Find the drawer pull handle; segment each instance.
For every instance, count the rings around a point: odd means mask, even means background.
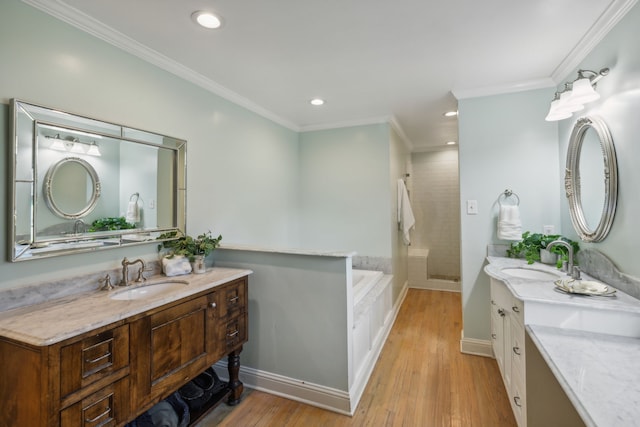
[[[236,296],[228,300],[230,303],[234,303],[238,301],[239,297],[240,296]]]
[[[102,360],[110,357],[112,353],[110,352],[105,353],[105,354],[94,359],[85,359],[85,362],[91,364],[96,363]]]
[[[514,312],[519,313],[520,313],[520,310],[518,306],[513,306],[512,309]]]
[[[211,304],[210,302],[210,307],[212,308],[216,308],[217,306],[216,302],[212,302]]]
[[[237,330],[232,333],[231,334],[227,334],[228,337],[234,337],[238,335],[239,333],[239,331]]]
[[[517,347],[513,347],[513,352],[517,355],[521,355],[519,347],[515,346]]]
[[[497,313],[498,311],[498,313],[501,317],[505,317],[506,313],[505,313],[504,309],[498,309]]]
[[[105,411],[92,419],[86,419],[85,417],[85,422],[88,423],[94,423],[100,419],[107,415],[111,412],[111,408],[107,408]]]
[[[516,406],[521,407],[522,407],[520,400],[521,402],[521,400],[519,396],[514,396],[514,402]]]

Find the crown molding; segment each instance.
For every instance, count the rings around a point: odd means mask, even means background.
[[[386,123],[390,123],[392,119],[392,116],[378,116],[380,117],[375,117],[345,121],[328,123],[323,124],[302,126],[299,129],[300,132],[309,132],[314,131],[327,130],[350,127],[371,125],[376,124]]]
[[[390,120],[390,124],[392,128],[397,134],[402,141],[404,145],[408,152],[413,152],[414,146],[411,140],[409,139],[395,116],[392,116]]]
[[[300,127],[290,121],[283,118],[258,105],[233,91],[148,47],[72,7],[60,0],[22,0],[23,2],[114,46],[206,90],[295,132],[300,132]]]
[[[464,99],[488,96],[526,91],[552,87],[557,86],[551,78],[541,78],[527,81],[475,88],[461,88],[452,90],[453,95],[459,100]]]
[[[627,13],[637,2],[637,0],[612,0],[608,7],[606,8],[598,19],[571,51],[552,73],[551,78],[558,85],[571,74],[594,48]]]

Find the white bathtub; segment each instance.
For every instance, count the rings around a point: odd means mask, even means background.
[[[355,269],[352,272],[353,300],[353,364],[355,375],[353,390],[354,401],[356,405],[362,394],[386,339],[394,319],[392,311],[392,298],[393,276],[387,275],[380,271],[359,270]]]
[[[384,275],[381,271],[364,270],[352,269],[353,302],[354,307],[361,303],[363,299],[372,289],[375,285]]]

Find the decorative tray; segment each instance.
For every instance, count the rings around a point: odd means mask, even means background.
[[[610,297],[615,296],[616,290],[608,286],[595,281],[577,280],[569,279],[571,280],[557,280],[553,283],[556,285],[556,290],[569,294],[573,294],[589,296],[605,296]]]

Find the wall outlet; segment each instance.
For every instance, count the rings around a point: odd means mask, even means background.
[[[149,209],[155,209],[156,202],[155,199],[151,199],[149,202]]]
[[[467,215],[474,215],[478,214],[478,207],[477,200],[467,200]]]
[[[548,235],[556,234],[555,233],[555,229],[554,225],[544,225],[543,228],[543,234]]]

